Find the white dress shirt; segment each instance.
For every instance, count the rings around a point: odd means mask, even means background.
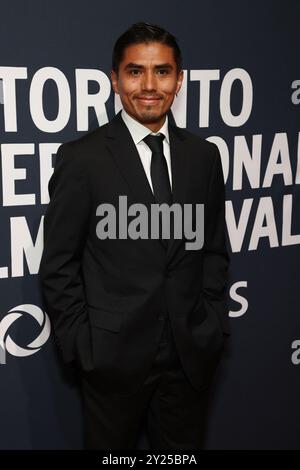
[[[163,125],[158,132],[155,133],[150,130],[128,114],[123,108],[121,112],[122,117],[129,130],[135,144],[138,152],[151,188],[153,193],[153,189],[150,170],[151,164],[151,159],[152,153],[149,147],[143,140],[148,134],[156,135],[161,133],[165,135],[165,139],[163,141],[163,150],[165,158],[166,158],[171,188],[172,188],[171,160],[170,157],[170,148],[168,128],[168,116],[166,115],[165,121]]]

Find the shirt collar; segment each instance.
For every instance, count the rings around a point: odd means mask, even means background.
[[[155,135],[158,133],[162,133],[164,135],[167,142],[169,144],[168,120],[167,114],[164,123],[158,132],[154,133],[148,128],[139,122],[127,113],[123,107],[121,113],[122,117],[129,130],[131,134],[135,144],[136,144],[143,140],[148,134]]]

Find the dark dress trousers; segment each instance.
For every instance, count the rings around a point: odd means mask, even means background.
[[[200,430],[205,407],[207,391],[222,355],[225,335],[230,334],[225,296],[229,261],[225,233],[225,191],[221,160],[217,146],[187,131],[169,123],[173,203],[186,204],[204,204],[204,244],[201,250],[185,250],[185,242],[192,240],[172,238],[167,245],[160,239],[146,239],[118,238],[118,223],[117,238],[99,239],[95,230],[100,219],[96,212],[100,204],[109,203],[118,208],[120,195],[127,196],[127,206],[136,203],[143,203],[149,209],[155,200],[133,139],[119,112],[110,122],[74,141],[61,145],[58,150],[54,172],[49,182],[50,201],[44,219],[44,248],[39,272],[46,310],[52,321],[56,341],[64,361],[75,365],[81,373],[87,448],[129,448],[134,446],[141,421],[147,410],[149,436],[153,446],[159,448],[197,448],[200,444]]]

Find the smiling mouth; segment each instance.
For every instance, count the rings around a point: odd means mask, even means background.
[[[138,98],[138,101],[144,104],[155,104],[159,102],[161,100],[158,98]]]

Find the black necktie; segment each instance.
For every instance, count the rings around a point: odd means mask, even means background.
[[[153,189],[155,199],[159,204],[163,203],[172,204],[172,194],[169,177],[167,163],[165,157],[163,153],[163,141],[165,137],[163,134],[157,135],[150,135],[150,134],[143,139],[152,151],[151,164],[150,170]]]
[[[163,153],[163,141],[165,137],[163,134],[157,135],[150,135],[150,134],[143,139],[152,151],[151,164],[150,170],[153,189],[155,199],[158,204],[167,203],[168,205],[172,205],[172,194],[169,177],[167,163],[165,157]],[[163,239],[166,249],[168,246],[168,239]],[[160,222],[162,223],[162,219]],[[172,227],[172,220],[171,225]],[[160,233],[161,236],[161,230]]]

